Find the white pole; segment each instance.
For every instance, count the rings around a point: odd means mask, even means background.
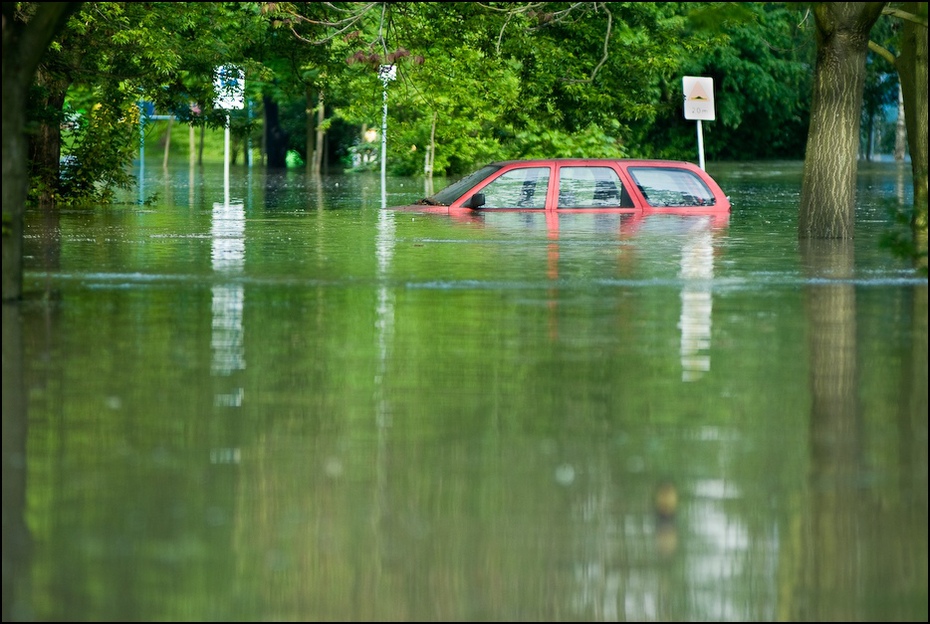
[[[230,117],[227,112],[224,137],[225,141],[224,146],[224,188],[225,206],[229,207],[229,181],[230,159]]]
[[[139,101],[140,123],[140,136],[139,159],[140,163],[139,184],[139,201],[140,205],[144,204],[144,183],[145,169],[144,165],[145,149],[145,112],[143,102]]]
[[[387,80],[383,80],[383,109],[381,133],[381,190],[382,208],[386,207],[386,154],[387,147],[386,143],[387,123]]]
[[[702,121],[697,119],[697,134],[699,154],[699,165],[702,170],[706,169],[705,168],[704,149],[703,144]]]
[[[396,78],[396,67],[392,65],[381,65],[379,69],[379,76],[383,84],[383,110],[381,134],[381,190],[382,208],[386,208],[386,163],[387,145],[386,141],[387,127],[387,87],[388,83]]]

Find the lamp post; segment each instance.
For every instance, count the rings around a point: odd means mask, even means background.
[[[387,145],[386,141],[387,125],[387,89],[388,83],[396,79],[396,65],[381,65],[379,68],[379,76],[383,85],[383,109],[381,135],[381,182],[382,208],[386,207],[386,159]]]

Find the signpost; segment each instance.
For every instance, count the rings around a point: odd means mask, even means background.
[[[227,65],[216,67],[214,86],[217,96],[215,103],[216,108],[229,111],[233,109],[240,110],[244,108],[244,71],[240,68],[234,66]],[[230,150],[230,117],[228,111],[226,115],[224,152],[224,174],[226,206],[229,202],[229,172]]]
[[[381,144],[381,186],[382,208],[386,207],[386,169],[387,147],[386,139],[387,129],[387,90],[388,84],[396,79],[396,65],[381,65],[379,68],[379,76],[383,85],[383,110],[382,121]]]
[[[699,164],[702,170],[705,168],[703,142],[702,121],[707,120],[711,121],[715,119],[715,112],[713,82],[713,78],[684,76],[683,81],[684,105],[684,119],[697,121],[697,130],[699,157]]]

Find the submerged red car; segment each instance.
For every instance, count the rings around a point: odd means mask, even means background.
[[[532,211],[703,214],[729,214],[730,201],[714,179],[698,166],[685,161],[621,159],[585,159],[563,158],[509,161],[491,163],[414,205],[393,207],[398,209],[452,214],[473,211]]]

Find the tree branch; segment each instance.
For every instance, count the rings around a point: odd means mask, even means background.
[[[926,28],[928,27],[928,21],[926,17],[922,17],[918,15],[895,8],[888,7],[888,8],[883,9],[882,14],[889,15],[921,25]]]
[[[883,58],[887,61],[894,67],[896,66],[896,57],[888,50],[876,43],[870,40],[868,43],[869,50],[873,52]]]

